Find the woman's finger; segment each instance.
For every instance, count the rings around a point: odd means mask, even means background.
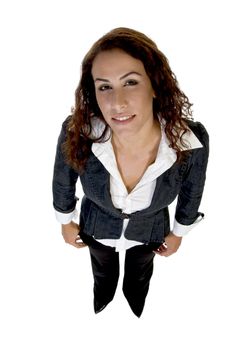
[[[86,245],[81,239],[79,235],[77,235],[75,241],[75,246],[79,248],[85,247]]]

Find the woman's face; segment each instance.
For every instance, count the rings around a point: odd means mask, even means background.
[[[134,58],[122,50],[117,49],[100,52],[93,61],[92,74],[95,86],[96,99],[99,107],[107,124],[111,127],[112,131],[118,134],[127,133],[134,133],[145,127],[152,127],[154,122],[153,111],[153,98],[155,95],[149,78],[145,71],[143,63],[139,60]]]

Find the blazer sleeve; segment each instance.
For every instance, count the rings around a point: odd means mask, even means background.
[[[60,213],[66,214],[74,212],[76,206],[77,198],[75,195],[76,189],[76,184],[78,177],[78,173],[67,164],[64,157],[61,146],[65,140],[66,135],[66,131],[67,119],[63,124],[58,140],[57,144],[53,175],[52,185],[53,199],[53,204],[55,211]]]
[[[183,176],[181,188],[178,196],[176,209],[175,212],[175,219],[179,224],[184,225],[191,225],[195,222],[199,221],[199,218],[205,214],[198,212],[201,201],[204,189],[206,177],[206,173],[208,161],[209,153],[209,136],[205,128],[201,123],[197,122],[191,124],[190,127],[204,147],[201,148],[193,149],[189,158],[186,170]]]

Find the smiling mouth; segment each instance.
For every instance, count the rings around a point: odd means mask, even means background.
[[[132,119],[137,115],[133,114],[135,115],[120,116],[117,116],[112,118],[113,120],[119,122],[124,122]]]

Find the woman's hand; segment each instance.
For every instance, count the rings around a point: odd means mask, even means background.
[[[72,221],[68,224],[62,225],[62,234],[65,241],[67,243],[74,246],[74,247],[79,248],[85,247],[86,245],[87,244],[83,243],[79,235],[80,229],[79,225]]]
[[[158,255],[167,257],[173,254],[178,250],[180,246],[182,241],[182,237],[175,236],[171,231],[165,238],[165,243],[160,246],[154,253],[158,254]]]

